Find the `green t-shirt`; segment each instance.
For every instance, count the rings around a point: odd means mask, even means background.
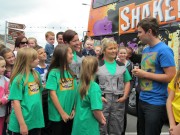
[[[74,106],[76,93],[77,91],[77,84],[76,79],[75,79],[71,76],[69,72],[65,71],[65,77],[67,80],[67,82],[62,82],[60,77],[60,73],[59,69],[55,69],[51,70],[48,76],[48,78],[46,84],[46,89],[51,90],[57,91],[56,92],[57,96],[60,104],[64,111],[69,115],[70,115]],[[49,120],[54,121],[61,121],[62,119],[55,106],[49,94],[48,101],[48,106]]]
[[[77,55],[75,50],[73,53],[73,56],[74,54],[73,59],[76,63],[77,61]]]
[[[108,71],[111,75],[114,75],[116,72],[116,64],[117,64],[115,60],[111,63],[105,60],[104,60],[106,67]]]
[[[111,75],[114,75],[116,72],[116,66],[117,64],[115,60],[111,63],[104,60],[106,67],[108,71]],[[125,73],[123,74],[124,76],[124,82],[128,82],[132,79],[130,74],[128,70],[126,69]]]
[[[19,100],[20,102],[22,113],[23,117],[28,128],[28,130],[30,130],[36,128],[40,128],[44,127],[44,119],[43,114],[42,103],[41,92],[43,89],[42,85],[39,86],[35,81],[34,76],[30,73],[28,81],[28,83],[25,87],[24,84],[26,76],[24,75],[19,84],[18,83],[19,78],[21,75],[16,76],[12,83],[11,82],[10,89],[9,100]],[[15,112],[13,107],[12,110],[10,117],[9,126],[9,130],[15,132],[19,133],[20,132],[20,128]],[[41,79],[39,75],[39,80],[41,80]]]
[[[98,135],[100,134],[99,129],[99,124],[95,117],[94,118],[93,111],[96,110],[102,110],[103,108],[101,96],[102,94],[99,85],[95,82],[94,81],[90,83],[90,86],[87,94],[82,101],[80,94],[78,94],[77,99],[76,109],[75,116],[73,123],[72,135]]]
[[[129,82],[132,78],[128,70],[126,69],[125,73],[124,74],[124,82]]]

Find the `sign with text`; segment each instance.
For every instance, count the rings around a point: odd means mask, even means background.
[[[137,5],[134,3],[124,6],[119,8],[119,35],[123,34],[128,33],[134,32],[139,21],[147,17],[154,17],[158,19],[160,23],[160,25],[164,25],[169,23],[174,22],[180,21],[180,0],[150,0],[152,1],[145,2],[138,5]]]
[[[25,29],[27,27],[23,24],[15,23],[8,22],[8,27],[10,28],[21,29]]]
[[[17,38],[19,36],[24,35],[24,31],[16,30],[17,29],[12,29],[8,28],[8,35],[10,35],[14,38]]]

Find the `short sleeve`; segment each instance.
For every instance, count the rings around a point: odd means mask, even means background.
[[[173,91],[175,91],[174,82],[175,76],[168,85],[168,88]]]
[[[58,82],[59,80],[58,79],[55,71],[51,70],[49,73],[46,84],[46,89],[51,90],[56,90],[58,86]]]
[[[40,82],[40,87],[39,85],[40,88],[41,93],[44,89],[42,84],[42,80],[38,71],[36,71],[38,75]]]
[[[124,74],[124,82],[129,82],[132,78],[128,70],[126,69],[125,73]]]
[[[89,94],[91,106],[91,110],[102,110],[103,109],[101,95],[102,95],[101,92],[100,88],[98,84],[94,82],[92,82],[89,90]]]
[[[25,90],[24,84],[23,80],[22,82],[21,80],[19,84],[18,81],[17,76],[12,82],[10,85],[10,91],[9,98],[7,99],[12,100],[22,100],[23,96],[23,90]]]
[[[167,47],[169,48],[166,48],[160,51],[159,54],[159,58],[158,56],[160,64],[162,68],[165,67],[175,66],[174,55],[174,54],[171,48]]]

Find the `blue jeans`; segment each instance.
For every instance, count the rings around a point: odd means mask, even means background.
[[[149,104],[146,102],[141,101],[143,100],[139,100],[138,109],[138,135],[159,135],[161,134],[161,130],[163,125],[165,121],[166,115],[166,105],[159,106],[155,105]]]

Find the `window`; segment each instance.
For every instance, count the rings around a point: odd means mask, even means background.
[[[93,0],[93,8],[97,8],[103,6],[105,6],[112,3],[118,2],[118,0]]]

